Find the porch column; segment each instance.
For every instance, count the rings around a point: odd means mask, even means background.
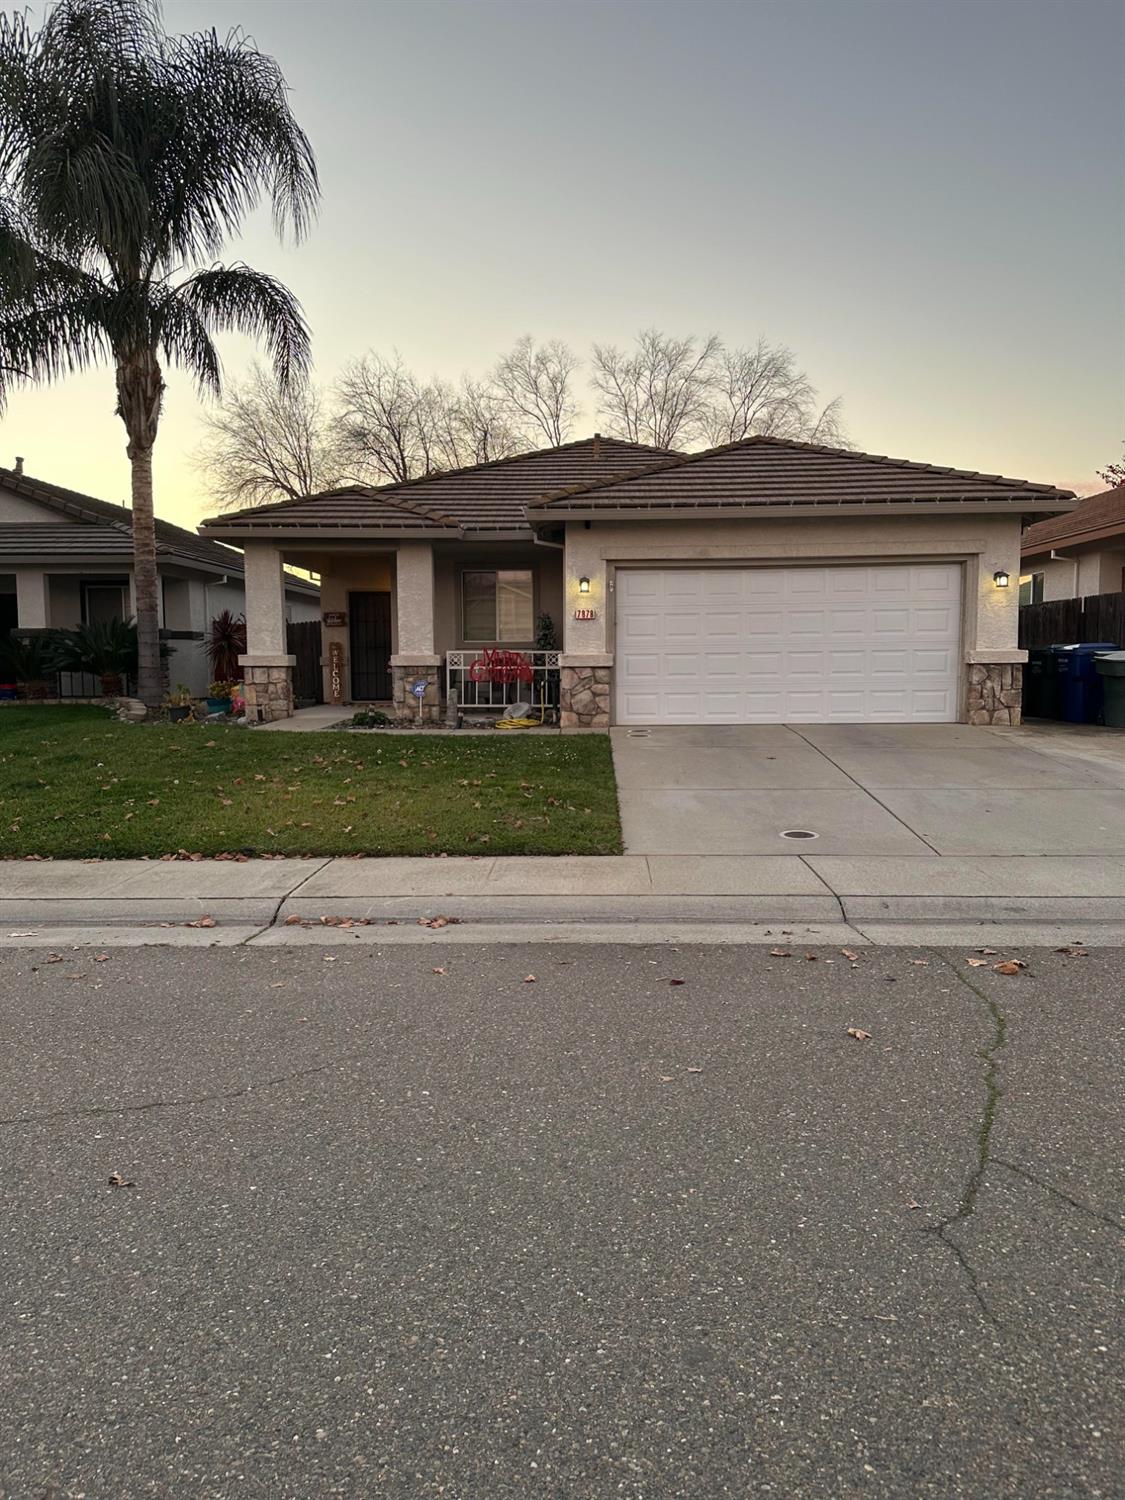
[[[395,717],[404,722],[438,722],[440,718],[440,676],[441,658],[434,650],[434,578],[432,545],[424,542],[404,542],[399,546],[396,562],[395,597],[397,632],[397,649],[390,659]],[[411,690],[417,681],[426,684],[421,701]]]
[[[50,600],[48,575],[41,569],[17,567],[15,571],[17,608],[17,629],[49,629]]]
[[[292,673],[295,657],[287,653],[282,554],[278,548],[267,543],[251,542],[245,546],[245,611],[247,626],[247,652],[238,659],[242,668],[247,719],[251,722],[267,722],[292,715]]]

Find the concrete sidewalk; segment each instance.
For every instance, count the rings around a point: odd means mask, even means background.
[[[10,927],[29,923],[66,926],[180,924],[208,916],[218,924],[254,928],[281,926],[290,916],[315,921],[324,916],[402,923],[440,915],[478,923],[560,924],[810,923],[815,924],[964,923],[1125,923],[1125,856],[1008,856],[932,857],[627,855],[618,857],[358,858],[221,861],[0,862],[0,922]]]

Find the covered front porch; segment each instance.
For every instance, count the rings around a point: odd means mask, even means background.
[[[384,544],[330,543],[317,546],[251,541],[245,543],[247,650],[242,662],[248,718],[260,724],[287,717],[293,713],[293,657],[284,649],[283,570],[287,564],[319,575],[322,613],[321,666],[325,706],[370,705],[384,709],[398,722],[440,723],[452,688],[464,710],[496,711],[519,696],[537,703],[548,701],[547,676],[553,673],[555,707],[563,626],[563,549],[524,541],[388,540]],[[490,667],[478,665],[491,652]]]

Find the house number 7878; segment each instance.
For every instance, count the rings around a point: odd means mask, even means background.
[[[577,621],[594,621],[597,617],[597,610],[590,608],[579,608],[574,610],[574,619]]]

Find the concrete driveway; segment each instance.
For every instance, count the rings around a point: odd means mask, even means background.
[[[673,726],[611,732],[627,853],[649,855],[847,855],[859,857],[959,855],[1098,855],[1119,853],[1125,845],[1125,734],[1052,725],[1005,730],[958,725]]]

